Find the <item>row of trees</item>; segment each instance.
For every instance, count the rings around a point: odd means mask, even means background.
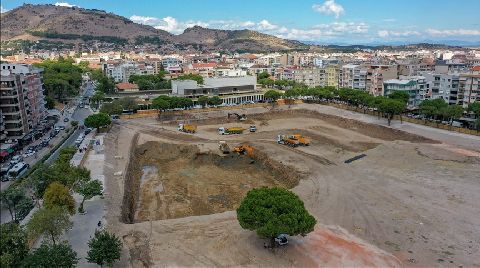
[[[408,101],[410,97],[408,93],[399,91],[395,91],[387,96],[375,96],[371,95],[367,92],[348,88],[337,89],[330,87],[317,87],[313,88],[301,87],[296,87],[282,93],[275,90],[270,90],[265,93],[265,98],[271,100],[275,100],[282,97],[289,98],[294,98],[302,96],[325,101],[340,101],[357,108],[363,109],[365,113],[367,109],[371,109],[377,111],[379,115],[383,115],[388,121],[389,125],[395,115],[400,115],[400,119],[402,119],[401,115],[405,112]],[[421,103],[419,107],[419,111],[426,119],[441,120],[447,120],[452,124],[454,120],[459,118],[467,111],[471,111],[479,118],[480,104],[474,103],[466,110],[462,106],[456,105],[449,105],[442,99],[436,99],[434,100],[426,100]]]
[[[124,110],[129,111],[133,111],[138,110],[139,107],[137,103],[134,98],[120,98],[122,99],[118,99],[111,101],[113,102],[107,102],[103,103],[101,107],[100,112],[103,113],[110,115],[121,115]]]
[[[293,98],[301,96],[308,96],[318,100],[331,101],[335,100],[344,102],[355,107],[361,108],[365,110],[370,108],[378,111],[379,115],[383,115],[388,120],[388,124],[391,125],[391,120],[396,115],[401,115],[406,108],[409,97],[407,93],[401,92],[395,92],[387,97],[381,96],[376,97],[371,95],[366,92],[357,90],[344,88],[337,90],[335,88],[327,87],[318,87],[312,88],[302,87],[298,87],[293,89],[288,90],[283,94],[274,90],[267,91],[265,94],[265,99],[275,100],[283,96],[287,98]]]
[[[181,108],[189,108],[193,106],[193,102],[191,99],[187,98],[172,96],[160,96],[152,100],[152,107],[156,109],[163,110]]]
[[[208,105],[217,106],[223,103],[222,99],[217,96],[210,97],[210,98],[206,96],[202,96],[198,98],[198,104],[202,105],[202,107],[205,107],[208,103]]]

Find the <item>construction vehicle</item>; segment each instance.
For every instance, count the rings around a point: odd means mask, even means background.
[[[230,153],[230,149],[227,143],[225,142],[227,141],[219,141],[219,150],[224,154],[228,154]]]
[[[298,140],[292,139],[287,135],[278,135],[277,138],[277,142],[278,144],[282,144],[294,147],[296,147],[298,146],[300,142]]]
[[[246,114],[239,115],[238,113],[228,113],[228,118],[231,118],[229,117],[234,115],[238,117],[236,118],[240,121],[245,121],[247,118]]]
[[[293,140],[297,140],[299,143],[299,145],[308,146],[310,145],[310,139],[301,135],[302,134],[293,134],[295,135],[291,135],[287,138],[289,138]]]
[[[196,125],[188,124],[179,124],[178,129],[180,131],[187,133],[195,133],[197,128],[197,126]]]
[[[218,127],[218,133],[221,135],[239,134],[242,134],[245,129],[241,127],[227,127],[229,128],[224,127],[220,127],[219,129]]]
[[[257,129],[255,125],[250,125],[249,130],[251,132],[256,132]]]
[[[247,156],[252,157],[254,152],[254,148],[248,145],[239,145],[241,146],[234,147],[233,152],[240,154],[249,155]]]

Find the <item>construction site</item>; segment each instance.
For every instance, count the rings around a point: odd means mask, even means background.
[[[116,120],[105,139],[106,151],[105,168],[106,186],[105,195],[108,227],[123,239],[125,251],[121,260],[124,266],[140,267],[175,266],[268,266],[292,267],[345,266],[415,267],[438,266],[465,267],[480,266],[480,242],[480,138],[405,123],[391,128],[375,117],[315,104],[254,107],[234,110],[222,110],[161,114],[157,117]],[[275,187],[290,189],[302,199],[307,209],[318,220],[315,230],[306,236],[290,237],[288,245],[272,249],[264,249],[264,240],[252,232],[241,228],[236,218],[236,209],[247,192],[255,187]]]

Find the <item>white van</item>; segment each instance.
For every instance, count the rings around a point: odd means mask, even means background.
[[[29,166],[30,165],[23,162],[19,162],[21,163],[18,163],[14,166],[8,171],[8,176],[7,176],[9,180],[21,178],[28,170]]]

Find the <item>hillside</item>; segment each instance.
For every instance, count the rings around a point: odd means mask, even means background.
[[[197,26],[187,29],[181,35],[173,35],[163,30],[156,29],[150,26],[135,23],[126,18],[100,10],[86,9],[75,7],[71,8],[51,5],[36,5],[26,4],[1,15],[1,41],[16,40],[52,40],[69,43],[96,41],[121,45],[144,44],[149,44],[161,47],[175,47],[179,49],[220,50],[232,50],[268,51],[279,50],[300,49],[306,47],[299,42],[287,40],[249,30],[239,30],[235,31],[207,29]]]

